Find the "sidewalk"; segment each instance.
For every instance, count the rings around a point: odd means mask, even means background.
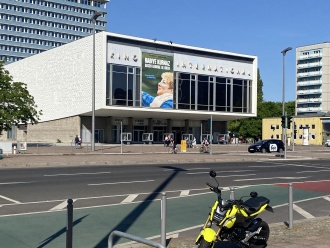
[[[267,247],[272,248],[329,248],[328,238],[330,233],[330,216],[324,217],[318,217],[318,218],[302,220],[298,221],[294,221],[293,228],[289,229],[282,223],[270,224],[270,236]],[[194,237],[178,238],[171,239],[167,241],[168,243],[167,248],[192,248],[197,246],[194,243],[197,236],[197,232]],[[121,245],[113,246],[116,248],[146,248],[151,246],[146,246],[142,244],[135,244],[127,245],[123,244]],[[238,246],[226,243],[227,242],[221,242],[214,246],[214,248],[238,248]],[[158,239],[157,242],[161,242]]]
[[[200,153],[198,148],[189,148],[184,152],[180,152],[177,154],[168,154],[169,148],[162,145],[96,145],[94,152],[91,152],[90,146],[86,145],[80,149],[76,149],[69,144],[42,144],[40,145],[28,146],[27,152],[20,154],[15,154],[3,155],[4,159],[0,160],[0,168],[15,167],[13,168],[29,167],[75,166],[94,165],[114,165],[155,164],[169,162],[174,164],[179,163],[202,163],[232,161],[249,161],[271,159],[281,159],[278,153],[247,153],[248,145],[212,145],[212,154]],[[295,151],[287,150],[287,158],[303,159],[312,158],[330,159],[330,148],[318,146],[316,147],[308,147],[300,146],[295,148]]]

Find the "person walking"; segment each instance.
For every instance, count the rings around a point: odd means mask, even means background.
[[[79,141],[79,137],[77,134],[74,140],[75,148],[78,149]]]

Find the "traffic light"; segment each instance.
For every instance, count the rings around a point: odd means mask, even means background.
[[[297,131],[297,129],[294,129],[294,139],[296,139]]]
[[[294,117],[291,116],[287,116],[287,128],[290,129],[291,129],[292,118]]]
[[[282,116],[281,119],[281,124],[282,128],[285,128],[286,126],[286,116]]]

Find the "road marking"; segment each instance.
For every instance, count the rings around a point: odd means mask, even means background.
[[[138,196],[140,194],[130,194],[132,195],[128,195],[122,202],[123,203],[130,203],[134,201]]]
[[[249,166],[247,167],[256,168],[272,168],[276,167],[274,168],[279,167],[283,167],[287,165],[282,164],[284,165],[280,164],[275,164],[275,165],[273,164],[271,165],[257,165]]]
[[[245,172],[249,172],[254,171],[256,170],[235,170],[237,171],[233,170],[235,171],[225,171],[217,172],[218,174],[221,173],[221,174],[228,173]],[[209,170],[208,172],[195,172],[185,173],[188,174],[192,174],[190,175],[197,174],[209,174]],[[218,175],[217,177],[219,177]]]
[[[64,176],[70,176],[85,175],[92,175],[105,174],[109,174],[112,172],[98,172],[94,173],[80,173],[64,174],[56,174],[44,175],[45,177],[49,177]]]
[[[0,195],[0,198],[3,198],[4,199],[18,204],[21,203],[21,202],[14,200],[10,198],[6,197],[2,195]]]
[[[293,209],[297,212],[303,216],[307,219],[310,219],[315,217],[309,213],[295,204],[293,204]]]
[[[180,192],[180,196],[185,196],[189,195],[190,190],[184,190]]]
[[[67,200],[61,203],[49,210],[50,211],[54,211],[61,210],[67,207],[68,203],[67,204]],[[72,199],[74,203],[76,200],[76,199]]]
[[[313,166],[309,165],[297,164],[286,164],[289,165],[299,167],[306,167],[310,168],[323,169],[327,169],[325,167]]]
[[[179,233],[192,230],[199,228],[200,228],[204,225],[202,224],[199,225],[190,227],[178,230],[171,232],[166,233],[166,238],[178,238],[179,234]],[[122,243],[123,247],[132,247],[130,248],[137,247],[135,248],[141,247],[141,245],[134,241],[132,241],[128,242]],[[155,236],[148,237],[145,239],[151,240],[158,239],[162,236],[158,235],[157,235]],[[133,246],[136,245],[138,246]]]
[[[144,181],[138,181],[122,182],[107,183],[93,184],[88,184],[88,186],[92,186],[107,185],[112,185],[123,184],[138,183],[152,182],[156,180],[146,180]]]
[[[174,233],[174,234],[167,235],[166,237],[167,239],[170,238],[178,238],[179,236],[179,234],[178,233]]]
[[[285,180],[292,179],[290,180],[294,179],[298,179],[309,178],[307,177],[275,177],[271,178],[260,178],[244,179],[238,179],[233,181],[246,181],[261,180],[266,180],[281,179],[287,179]]]
[[[312,171],[304,171],[296,172],[297,174],[300,173],[316,173],[326,171],[330,171],[329,168],[328,170],[324,170]]]
[[[33,183],[33,181],[29,182],[12,182],[0,183],[0,185],[5,185],[20,184],[24,184]]]
[[[185,171],[200,170],[210,170],[210,168],[209,168],[201,167],[203,168],[199,168],[185,169],[164,169],[164,171]]]
[[[323,196],[324,199],[328,201],[330,201],[330,197],[326,196]]]

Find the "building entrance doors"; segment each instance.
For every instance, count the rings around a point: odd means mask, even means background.
[[[102,129],[95,129],[95,143],[104,143],[104,130]]]

